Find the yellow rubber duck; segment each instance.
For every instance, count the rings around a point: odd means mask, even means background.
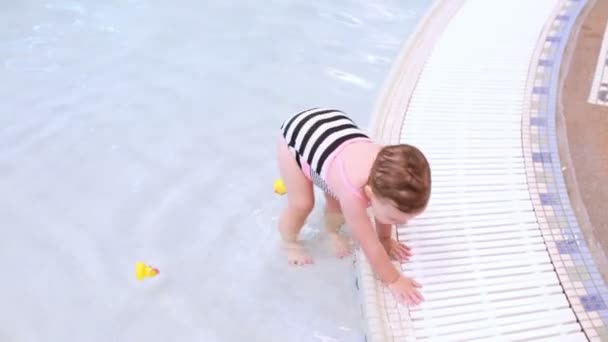
[[[282,179],[278,178],[280,179],[275,180],[274,185],[274,192],[280,195],[284,195],[287,191],[283,182]]]
[[[150,277],[154,277],[160,273],[159,270],[146,264],[142,262],[137,262],[136,265],[136,276],[139,281],[143,281],[146,278]]]

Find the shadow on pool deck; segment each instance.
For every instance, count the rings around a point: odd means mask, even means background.
[[[568,52],[561,71],[560,105],[557,125],[561,160],[565,168],[564,173],[570,199],[580,225],[601,273],[608,280],[608,211],[608,199],[608,107],[589,103],[588,99],[606,24],[608,17],[608,1],[600,0],[590,4],[583,15],[578,31],[573,32],[573,37],[568,46]]]

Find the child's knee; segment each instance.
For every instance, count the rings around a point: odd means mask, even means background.
[[[292,212],[300,218],[306,218],[312,211],[314,207],[314,200],[312,199],[300,198],[302,199],[294,199],[289,202],[289,207]]]

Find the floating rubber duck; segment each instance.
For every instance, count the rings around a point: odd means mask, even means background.
[[[278,178],[280,179],[275,180],[274,185],[274,192],[280,195],[284,195],[287,191],[283,182],[282,179]]]
[[[137,262],[136,265],[136,276],[139,281],[143,281],[145,278],[154,277],[160,273],[158,269],[145,264],[145,263],[141,262]]]

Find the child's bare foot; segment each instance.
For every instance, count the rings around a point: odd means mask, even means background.
[[[284,240],[282,248],[286,251],[289,265],[296,265],[301,266],[315,263],[314,262],[313,259],[308,253],[305,248],[301,243],[297,242],[285,242]]]
[[[351,254],[351,244],[349,240],[344,236],[339,233],[335,232],[328,232],[329,238],[333,249],[335,254],[338,258],[342,258],[347,256]]]

